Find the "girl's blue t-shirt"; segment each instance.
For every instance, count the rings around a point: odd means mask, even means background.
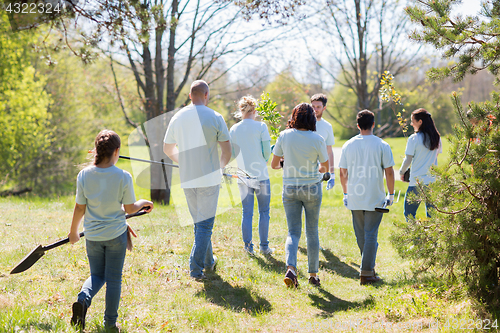
[[[79,172],[77,179],[76,203],[82,205],[86,205],[86,209],[84,217],[84,226],[85,236],[88,240],[95,241],[104,241],[113,239],[123,234],[127,229],[125,213],[122,209],[122,205],[132,204],[136,201],[133,186],[132,176],[126,171],[122,170],[115,166],[104,168],[99,168],[95,166],[89,166]]]
[[[302,131],[295,129],[288,129],[281,132],[276,142],[273,152],[274,156],[284,156],[283,185],[292,185],[297,186],[314,184],[320,182],[322,178],[322,174],[318,170],[318,163],[325,163],[328,159],[325,140],[317,133],[313,131]]]

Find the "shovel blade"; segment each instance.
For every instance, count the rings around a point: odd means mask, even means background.
[[[10,273],[10,274],[14,274],[22,272],[28,269],[36,263],[45,253],[43,246],[39,245],[38,247],[33,250],[26,256],[14,267]]]
[[[388,213],[389,211],[389,209],[387,208],[381,207],[377,207],[376,206],[375,211],[383,213]]]

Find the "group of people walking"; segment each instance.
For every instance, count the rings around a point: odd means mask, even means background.
[[[314,286],[321,286],[318,274],[320,249],[318,227],[322,196],[322,180],[326,172],[331,173],[326,185],[326,190],[333,188],[335,183],[333,144],[334,138],[332,127],[322,116],[328,100],[324,94],[312,95],[310,103],[301,103],[293,109],[285,130],[281,132],[273,148],[266,124],[255,119],[257,102],[252,96],[245,96],[239,102],[235,117],[242,119],[229,130],[222,116],[208,107],[210,92],[206,82],[199,80],[192,82],[189,95],[192,102],[174,115],[167,129],[164,140],[164,153],[179,165],[181,183],[194,224],[194,241],[189,260],[190,276],[197,280],[205,279],[205,272],[216,269],[217,259],[213,254],[211,240],[218,200],[222,172],[232,157],[236,159],[238,167],[256,179],[259,186],[249,187],[242,183],[238,184],[242,205],[241,226],[244,252],[255,255],[252,233],[252,223],[255,197],[258,204],[259,251],[264,255],[270,255],[276,250],[268,244],[271,190],[267,163],[273,153],[270,166],[274,169],[283,169],[283,183],[282,198],[288,229],[285,246],[286,266],[284,281],[287,287],[298,287],[297,268],[297,252],[302,230],[302,211],[304,211],[307,248],[309,283]],[[115,166],[119,156],[120,140],[116,133],[104,129],[95,139],[95,164],[84,169],[78,174],[76,202],[69,238],[72,244],[79,240],[78,229],[83,217],[91,276],[85,282],[73,307],[72,323],[84,327],[86,312],[94,296],[106,282],[106,305],[104,325],[115,331],[121,286],[121,277],[127,241],[127,227],[124,213],[133,213],[146,206],[149,213],[153,208],[153,202],[145,200],[135,201],[131,175]],[[360,134],[344,143],[339,164],[341,185],[344,193],[343,204],[351,211],[354,231],[361,256],[360,283],[364,285],[380,281],[374,270],[378,244],[377,237],[383,213],[375,211],[376,207],[393,205],[394,197],[394,161],[390,145],[373,134],[375,119],[372,111],[364,110],[357,114],[357,124]],[[411,122],[416,132],[408,140],[406,156],[399,172],[402,176],[411,165],[410,182],[405,200],[405,217],[414,219],[419,200],[411,200],[410,193],[418,195],[421,188],[417,183],[427,185],[435,179],[429,174],[430,165],[437,163],[437,154],[442,151],[440,137],[430,114],[422,108],[413,112]],[[388,193],[386,197],[384,186],[384,174]],[[426,203],[428,217],[431,205]]]

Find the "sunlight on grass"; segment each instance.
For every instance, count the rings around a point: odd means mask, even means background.
[[[407,185],[398,181],[395,188],[402,191],[402,197],[384,217],[380,230],[376,269],[386,283],[376,286],[360,286],[358,276],[360,257],[352,228],[351,213],[342,206],[342,193],[339,182],[331,191],[325,191],[320,216],[320,268],[321,288],[314,288],[307,283],[307,252],[304,234],[299,244],[298,263],[300,289],[287,290],[282,280],[286,269],[284,245],[287,233],[286,219],[281,202],[281,170],[270,170],[273,189],[271,202],[270,245],[277,250],[271,258],[258,254],[252,258],[243,251],[241,235],[241,204],[237,202],[238,190],[235,182],[230,184],[235,206],[227,195],[224,208],[216,217],[213,236],[213,249],[219,259],[217,272],[208,274],[208,280],[202,283],[189,279],[188,260],[193,240],[193,229],[188,212],[178,208],[184,196],[180,188],[172,191],[173,206],[158,207],[150,214],[128,220],[140,236],[134,240],[134,250],[127,253],[123,277],[122,296],[118,321],[125,332],[190,332],[305,331],[309,332],[333,329],[335,325],[346,324],[345,331],[356,330],[355,323],[422,323],[428,327],[435,320],[445,323],[447,318],[474,320],[488,318],[459,286],[445,286],[431,272],[419,279],[412,278],[408,263],[398,257],[389,240],[395,222],[403,219],[403,195]],[[9,271],[28,253],[39,244],[46,245],[67,236],[71,221],[74,196],[49,199],[31,198],[0,198],[0,332],[70,332],[71,305],[89,272],[83,241],[49,251],[30,270],[10,276]],[[88,332],[101,332],[104,307],[104,289],[95,298],[87,316]],[[254,243],[258,243],[257,210],[254,214]],[[137,197],[146,197],[148,190],[136,188]],[[394,139],[390,145],[405,145],[403,139]],[[128,161],[121,161],[119,167],[127,168]]]

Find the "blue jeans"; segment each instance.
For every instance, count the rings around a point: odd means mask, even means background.
[[[308,269],[308,273],[317,273],[319,266],[319,246],[318,225],[320,208],[322,200],[322,191],[321,182],[311,185],[293,186],[287,185],[283,186],[282,198],[288,226],[288,234],[285,245],[286,259],[287,266],[292,266],[297,268],[297,255],[298,247],[301,235],[302,223],[302,210],[305,209],[305,225],[307,241]]]
[[[106,282],[104,325],[111,327],[115,325],[118,317],[118,311],[121,293],[121,282],[127,244],[127,232],[124,232],[122,235],[114,239],[105,241],[93,241],[86,239],[86,248],[90,269],[91,276],[86,280],[78,296],[78,301],[85,304],[90,307],[92,299],[103,286]]]
[[[382,219],[383,213],[374,211],[352,210],[353,224],[355,234],[358,246],[362,257],[361,270],[361,276],[373,276],[373,274],[378,246],[377,240],[379,227]]]
[[[270,200],[271,196],[270,183],[270,179],[260,181],[260,189],[255,189],[251,188],[241,183],[238,183],[239,190],[242,203],[242,220],[241,224],[242,232],[242,237],[246,248],[253,249],[252,236],[252,222],[254,207],[254,193],[257,198],[259,213],[259,226],[260,248],[262,250],[267,250],[269,245],[268,238],[270,214],[269,216],[270,208]]]
[[[194,222],[194,241],[189,260],[190,270],[190,275],[195,278],[203,276],[203,268],[212,266],[214,262],[212,247],[211,238],[216,212],[218,200],[220,185],[197,188],[185,188],[184,190],[189,210]]]
[[[420,195],[420,189],[416,186],[408,186],[405,196],[404,213],[406,220],[410,219],[415,219],[418,208],[421,202]],[[429,219],[431,217],[430,210],[435,207],[431,203],[425,202],[426,211],[426,215]],[[418,200],[410,200],[409,197],[410,194],[414,194]]]

